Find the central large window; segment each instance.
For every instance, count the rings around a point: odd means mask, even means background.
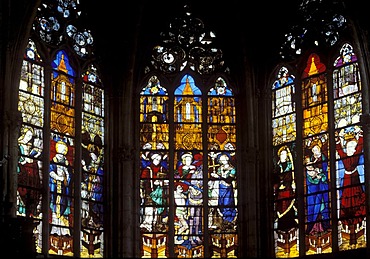
[[[163,42],[152,49],[150,65],[145,69],[146,75],[140,88],[140,170],[140,236],[142,257],[194,258],[211,257],[238,257],[238,206],[236,118],[235,97],[222,56],[222,52],[211,43],[216,34],[205,30],[202,20],[193,17],[187,5],[185,7],[185,15],[175,18],[166,32],[162,32]]]

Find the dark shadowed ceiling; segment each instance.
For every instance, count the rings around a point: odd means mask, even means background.
[[[184,14],[184,6],[188,5],[194,17],[202,20],[206,28],[215,32],[217,39],[213,41],[223,52],[225,60],[235,64],[235,60],[239,58],[238,66],[245,61],[243,57],[254,64],[271,67],[280,59],[279,52],[285,36],[292,26],[297,24],[303,20],[297,10],[302,0],[264,1],[229,0],[221,2],[208,0],[183,0],[169,1],[165,0],[151,1],[144,0],[115,2],[92,0],[80,0],[81,5],[88,14],[88,24],[93,31],[97,48],[97,54],[113,63],[125,60],[133,53],[140,59],[140,55],[145,55],[157,44],[161,42],[160,32],[167,30],[174,17]],[[362,17],[364,24],[368,19],[366,13],[354,1],[344,0],[346,8],[357,15]],[[341,1],[320,0],[330,2],[336,2]]]
[[[267,62],[274,59],[278,52],[283,35],[289,29],[288,25],[294,15],[293,10],[298,1],[289,0],[283,1],[243,1],[229,0],[220,2],[207,0],[189,1],[145,1],[141,0],[135,1],[122,1],[119,5],[115,3],[103,5],[101,1],[81,0],[81,4],[87,11],[89,19],[89,24],[95,34],[95,42],[98,47],[100,55],[117,58],[125,53],[130,52],[136,43],[144,49],[151,48],[160,41],[160,32],[167,29],[173,18],[184,13],[184,6],[188,5],[194,17],[199,18],[203,21],[206,28],[215,32],[216,36],[215,44],[222,49],[226,60],[231,56],[242,56],[241,46],[246,46],[247,55],[262,61]],[[140,29],[140,33],[136,35],[136,29]]]

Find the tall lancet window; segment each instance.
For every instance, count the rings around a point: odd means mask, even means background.
[[[17,216],[33,218],[35,223],[34,234],[36,252],[41,256],[47,257],[53,255],[76,257],[103,257],[103,247],[104,221],[103,217],[104,143],[104,91],[96,66],[91,62],[86,63],[86,59],[93,60],[92,48],[93,38],[89,30],[76,28],[74,24],[81,15],[77,1],[43,1],[38,10],[28,44],[24,54],[19,92],[18,110],[22,113],[21,131],[18,141],[19,151],[17,201]]]
[[[295,166],[297,154],[296,145],[296,111],[294,99],[295,89],[295,76],[291,74],[287,67],[281,67],[272,88],[272,119],[273,141],[273,166],[274,164],[273,177],[274,209],[274,229],[275,251],[280,252],[298,255],[299,234],[298,221],[298,205],[296,187],[296,177]]]
[[[357,57],[351,44],[345,43],[342,47],[338,56],[334,63],[333,78],[333,93],[334,127],[336,158],[335,169],[336,191],[337,213],[339,229],[340,243],[338,244],[340,250],[354,249],[362,247],[366,247],[366,221],[365,182],[363,147],[363,141],[362,126],[360,122],[360,117],[362,114],[362,88]]]
[[[330,191],[330,187],[332,180],[330,162],[334,158],[332,152],[329,152],[329,116],[328,89],[326,67],[321,61],[318,55],[312,54],[308,59],[302,77],[301,103],[302,111],[302,136],[304,184],[304,200],[306,212],[305,215],[305,235],[309,242],[305,245],[316,253],[317,251],[317,241],[321,236],[330,241],[326,243],[322,252],[327,252],[332,250],[332,235],[331,228],[333,215],[330,202],[333,197]]]
[[[222,60],[222,52],[211,44],[215,34],[206,30],[202,21],[194,17],[186,6],[186,15],[175,19],[171,24],[169,32],[160,34],[165,38],[162,44],[153,48],[153,59],[147,68],[140,94],[140,133],[141,159],[139,176],[141,205],[140,212],[141,257],[180,258],[201,258],[218,257],[229,258],[238,256],[238,203],[236,125],[235,95],[230,83],[230,78]]]

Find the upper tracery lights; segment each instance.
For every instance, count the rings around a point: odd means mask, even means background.
[[[39,37],[45,42],[57,46],[63,41],[63,37],[67,37],[73,41],[73,48],[80,57],[85,58],[92,53],[92,46],[94,41],[90,31],[86,29],[78,30],[76,26],[68,23],[73,14],[75,21],[82,13],[77,9],[79,2],[78,0],[61,0],[55,1],[51,0],[47,3],[45,3],[40,6],[33,26],[33,30],[38,33]],[[42,13],[52,14],[53,15],[43,16]]]
[[[297,17],[302,17],[301,21],[291,27],[290,31],[284,36],[285,40],[281,47],[280,56],[284,59],[291,59],[301,54],[304,49],[316,46],[333,46],[338,40],[340,36],[340,32],[345,29],[346,21],[345,17],[340,14],[343,8],[338,1],[324,0],[303,0],[300,4]]]
[[[209,74],[218,70],[224,70],[223,72],[227,71],[228,69],[224,67],[223,55],[221,50],[212,46],[213,39],[216,37],[214,32],[205,30],[203,22],[200,19],[192,17],[191,13],[188,6],[185,6],[185,14],[183,17],[175,18],[171,24],[170,22],[169,30],[160,34],[163,44],[154,47],[153,51],[151,64],[153,69],[158,69],[166,73],[172,73],[180,71],[187,67],[201,74]],[[146,67],[146,73],[152,69],[148,67]]]
[[[70,15],[70,9],[77,10],[77,6],[79,3],[79,1],[77,0],[58,0],[57,10],[62,14],[64,18],[68,18]],[[79,12],[78,15],[80,14]]]

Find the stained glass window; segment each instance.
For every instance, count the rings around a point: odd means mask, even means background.
[[[364,173],[363,142],[362,127],[360,123],[360,117],[362,113],[361,82],[357,57],[351,44],[344,43],[332,65],[323,63],[319,55],[312,53],[309,57],[298,81],[286,67],[282,67],[272,88],[272,121],[274,164],[278,170],[274,170],[275,220],[274,226],[275,252],[277,257],[296,257],[302,247],[306,255],[314,254],[329,253],[366,247],[366,215]],[[300,242],[298,232],[304,232],[305,241]],[[297,206],[296,199],[304,201],[304,206]],[[304,219],[304,224],[297,225],[298,219]],[[295,191],[304,188],[299,196]],[[296,100],[298,109],[294,109],[295,104],[292,100]],[[294,92],[294,85],[301,86]],[[303,139],[299,143],[296,139]]]
[[[223,78],[218,78],[213,87],[209,88],[208,94],[204,94],[196,84],[195,79],[190,75],[186,73],[172,95],[173,103],[169,103],[170,95],[157,76],[152,76],[141,92],[140,105],[140,122],[141,164],[140,171],[141,221],[142,251],[143,257],[172,257],[205,257],[205,240],[211,239],[211,254],[217,257],[231,257],[236,255],[237,237],[237,214],[236,147],[236,126],[235,99],[232,91]],[[204,103],[202,99],[206,101],[207,106],[205,114],[203,111]],[[169,121],[169,113],[172,109],[173,119]]]
[[[298,215],[298,204],[296,188],[296,171],[295,166],[297,154],[296,145],[296,111],[294,99],[295,89],[295,76],[293,76],[287,67],[281,67],[272,88],[272,117],[273,139],[273,183],[274,205],[274,231],[275,247],[277,255],[288,253],[297,256],[299,251],[298,246],[299,242]]]
[[[362,90],[360,74],[360,65],[357,59],[356,51],[350,42],[343,43],[338,40],[350,29],[343,13],[343,5],[328,1],[302,0],[298,10],[302,21],[293,26],[291,31],[286,34],[281,53],[282,59],[289,59],[297,67],[288,70],[284,65],[277,74],[277,79],[272,87],[272,134],[274,165],[279,169],[274,171],[274,205],[275,219],[274,226],[275,253],[276,257],[291,257],[327,253],[332,253],[366,247],[366,217],[362,124],[360,119],[362,115]],[[284,199],[279,199],[280,188],[279,167],[281,172],[281,163],[277,156],[283,148],[290,151],[290,155],[284,155],[287,165],[290,157],[293,161],[289,175],[294,179],[295,191],[284,193]],[[286,208],[284,216],[288,215],[289,204],[294,198],[303,201],[295,207],[295,216],[290,215],[300,224],[291,229],[281,230],[280,203]],[[291,235],[292,229],[299,231],[300,235]],[[286,83],[297,87],[294,92],[292,87],[288,88]],[[275,90],[282,88],[284,81],[286,90]],[[297,108],[291,109],[290,103]],[[292,78],[292,74],[301,76]],[[306,240],[299,240],[302,236]],[[282,109],[285,113],[281,114]]]
[[[320,60],[319,55],[313,54],[307,59],[307,65],[302,76],[302,93],[301,97],[303,123],[302,127],[303,143],[304,184],[305,204],[306,208],[305,219],[305,236],[309,239],[308,248],[308,252],[312,251],[317,254],[317,241],[320,240],[320,235],[324,235],[326,242],[322,252],[328,252],[332,251],[332,243],[331,220],[332,216],[330,202],[333,197],[329,191],[329,189],[332,179],[330,172],[330,162],[333,153],[329,151],[329,128],[328,91],[326,67]]]
[[[340,235],[339,243],[339,250],[345,250],[366,247],[366,215],[364,173],[363,143],[362,126],[360,122],[360,117],[362,113],[362,90],[359,66],[356,55],[351,44],[346,43],[342,47],[338,56],[334,63],[333,82],[334,127],[336,156],[335,168],[336,190],[338,226]]]
[[[147,69],[148,75],[140,95],[140,144],[141,148],[140,179],[140,213],[141,257],[179,258],[201,258],[216,257],[229,258],[238,256],[238,202],[237,170],[236,121],[235,96],[232,87],[228,85],[227,74],[223,69],[223,76],[215,76],[222,66],[222,52],[211,45],[210,41],[204,41],[205,33],[202,21],[192,17],[191,12],[185,7],[186,13],[184,17],[176,18],[170,29],[170,33],[162,33],[165,39],[162,44],[153,48],[154,54],[151,64]],[[202,78],[212,78],[211,83],[204,85]],[[172,82],[167,75],[175,75],[179,79]]]
[[[79,30],[71,24],[80,16],[78,1],[44,1],[38,11],[24,56],[19,87],[19,96],[18,109],[22,115],[21,133],[18,140],[19,152],[17,202],[17,216],[34,218],[35,226],[34,231],[35,249],[38,254],[80,257],[103,257],[103,241],[104,225],[103,214],[104,144],[104,91],[96,66],[92,63],[82,70],[78,62],[84,62],[84,58],[93,58],[91,50],[93,39],[88,30]],[[62,44],[71,44],[71,48],[61,47]],[[48,53],[38,51],[41,49],[48,49]]]

